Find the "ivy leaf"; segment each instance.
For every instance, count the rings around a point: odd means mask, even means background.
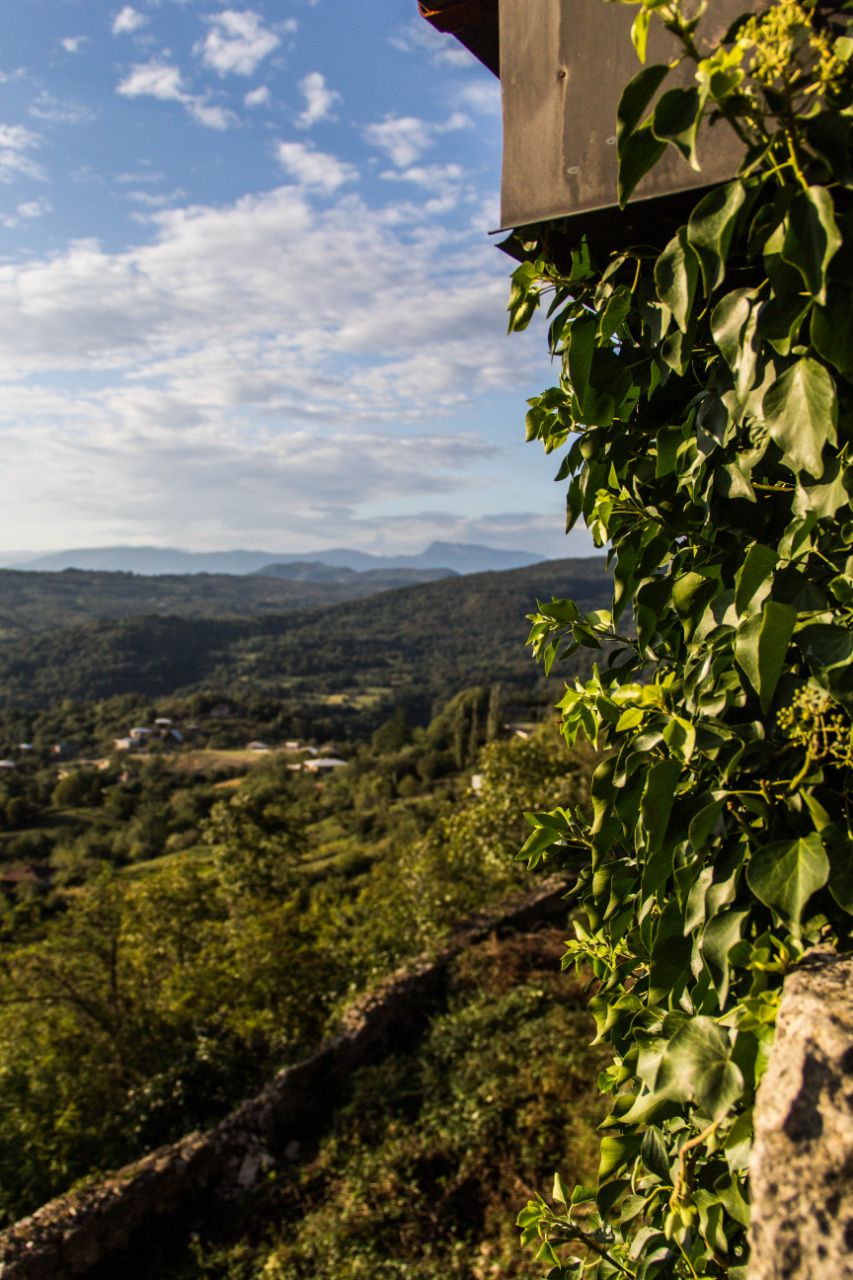
[[[711,329],[714,340],[729,368],[735,371],[743,353],[742,342],[745,327],[749,318],[751,310],[750,300],[754,296],[752,290],[743,288],[732,291],[724,296],[714,309],[711,318]]]
[[[690,1019],[681,1026],[669,1042],[660,1063],[655,1083],[655,1094],[682,1102],[695,1102],[712,1120],[721,1119],[738,1098],[745,1086],[741,1071],[732,1060],[732,1048],[728,1037],[711,1017],[699,1016]]]
[[[617,184],[619,207],[624,208],[640,181],[654,166],[662,156],[666,148],[666,143],[654,138],[649,121],[642,126],[629,134],[619,146],[618,180]]]
[[[735,606],[738,614],[742,616],[748,612],[754,612],[763,602],[771,590],[773,575],[777,565],[777,552],[760,543],[753,543],[749,549],[743,564],[736,576]]]
[[[648,32],[652,15],[651,9],[642,7],[635,18],[631,28],[631,37],[637,57],[641,63],[645,63]]]
[[[790,841],[776,841],[763,846],[754,853],[747,868],[747,882],[757,898],[784,919],[794,932],[798,933],[803,910],[811,896],[826,884],[829,878],[830,866],[820,835],[813,833],[807,837]]]
[[[823,474],[822,450],[826,443],[835,443],[838,408],[834,382],[825,367],[811,357],[802,357],[773,382],[763,398],[762,413],[771,436],[783,452],[785,462],[794,472],[805,471],[817,479]]]
[[[687,237],[698,258],[706,294],[710,294],[721,282],[725,273],[725,263],[734,232],[738,216],[746,200],[745,188],[741,182],[736,181],[713,189],[701,199],[690,215],[687,228]]]
[[[819,304],[826,302],[826,274],[829,263],[841,246],[842,240],[835,218],[832,197],[826,187],[812,186],[795,196],[789,208],[788,221],[781,252],[783,260],[800,272],[809,291]]]
[[[619,139],[626,137],[636,129],[655,94],[670,70],[668,64],[655,64],[644,68],[629,81],[622,93],[617,110],[617,127]]]
[[[666,759],[653,765],[649,770],[642,797],[641,810],[642,821],[650,851],[659,848],[665,837],[675,797],[675,786],[681,773],[682,767],[678,760]]]
[[[703,934],[701,946],[703,956],[711,972],[721,1009],[725,1007],[729,986],[729,954],[742,935],[745,921],[749,918],[749,911],[727,911],[714,916],[707,924]]]
[[[759,697],[763,711],[768,710],[784,665],[789,642],[797,620],[797,612],[792,606],[769,600],[764,603],[760,613],[749,616],[739,627],[735,639],[734,651],[736,660]]]
[[[813,307],[810,324],[810,338],[818,354],[846,377],[853,378],[853,298],[848,291],[830,291],[826,306]]]
[[[594,318],[575,320],[570,329],[567,364],[573,393],[582,407],[589,387],[595,341],[596,324]]]
[[[698,260],[687,242],[686,228],[681,227],[663,251],[655,263],[654,274],[658,298],[669,307],[680,330],[686,334],[693,306],[698,278]]]
[[[603,1138],[600,1147],[600,1160],[598,1174],[599,1183],[603,1181],[621,1168],[634,1158],[640,1150],[642,1139],[637,1135],[608,1135]]]
[[[656,105],[650,121],[652,134],[661,142],[671,142],[688,161],[694,170],[699,170],[699,165],[696,156],[696,141],[702,110],[702,98],[697,87],[685,88],[672,88],[662,95]]]
[[[665,1143],[661,1132],[656,1126],[650,1125],[643,1136],[641,1151],[641,1156],[643,1163],[649,1171],[659,1177],[663,1183],[669,1184],[671,1180],[670,1163]]]
[[[827,838],[830,869],[829,890],[837,904],[849,914],[853,916],[853,851],[850,838],[838,827],[833,827],[823,834]]]

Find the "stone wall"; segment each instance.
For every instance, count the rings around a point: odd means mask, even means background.
[[[755,1109],[755,1139],[750,1166],[752,1210],[750,1280],[842,1280],[853,1275],[853,1001],[853,957],[819,950],[811,952],[786,981],[777,1026],[777,1035],[767,1071],[760,1086]]]
[[[65,1280],[121,1276],[121,1255],[127,1257],[135,1242],[153,1233],[166,1234],[191,1215],[199,1221],[253,1186],[267,1165],[318,1133],[351,1071],[376,1061],[419,1031],[443,994],[449,965],[458,954],[491,934],[530,929],[538,923],[565,916],[565,882],[549,880],[534,894],[455,933],[443,950],[390,977],[376,990],[351,1007],[338,1034],[311,1057],[281,1071],[258,1095],[245,1102],[210,1131],[192,1134],[128,1166],[106,1179],[83,1187],[53,1201],[0,1234],[0,1280]]]

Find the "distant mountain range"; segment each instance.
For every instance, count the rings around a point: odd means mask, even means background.
[[[0,554],[0,565],[41,572],[74,569],[133,573],[146,576],[203,573],[245,575],[267,570],[269,576],[286,577],[280,567],[295,564],[347,569],[360,573],[377,570],[403,569],[418,570],[445,570],[460,574],[520,568],[543,562],[546,557],[522,550],[505,550],[467,544],[434,541],[420,554],[388,556],[370,554],[352,548],[336,547],[310,553],[310,560],[303,554],[248,550],[209,552],[191,552],[173,548],[121,546],[76,549],[35,556],[25,561],[18,552],[5,559]],[[315,577],[303,580],[315,581],[328,580]]]
[[[74,572],[51,575],[6,571],[0,579],[0,710],[47,707],[65,699],[85,701],[132,693],[154,698],[203,687],[225,698],[235,689],[312,704],[311,716],[330,714],[342,695],[374,708],[378,724],[403,697],[419,700],[425,710],[472,684],[503,683],[507,704],[545,679],[524,644],[529,628],[526,618],[537,601],[569,595],[583,609],[609,608],[613,582],[602,557],[539,563],[507,572],[457,575],[353,599],[348,584],[310,584],[255,576],[140,579],[132,576]],[[554,680],[585,671],[595,654],[587,649],[558,666]]]

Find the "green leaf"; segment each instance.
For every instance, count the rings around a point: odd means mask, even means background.
[[[671,1182],[670,1162],[665,1143],[661,1132],[656,1126],[649,1126],[643,1137],[641,1149],[641,1158],[647,1169],[658,1177],[667,1185]]]
[[[673,143],[695,171],[699,166],[696,156],[696,139],[702,112],[702,98],[697,87],[686,88],[673,88],[664,93],[658,101],[651,117],[651,132],[659,141]]]
[[[644,64],[646,56],[647,40],[652,14],[650,9],[642,7],[637,14],[631,27],[631,37],[635,51],[640,62]]]
[[[745,328],[751,314],[751,301],[754,296],[754,291],[743,288],[732,291],[724,296],[714,309],[711,318],[711,329],[714,340],[720,350],[727,365],[733,371],[737,368],[743,354],[743,337]]]
[[[726,1160],[732,1173],[747,1170],[753,1135],[753,1111],[749,1109],[738,1116],[735,1120],[723,1145]]]
[[[830,865],[820,836],[813,832],[809,837],[788,841],[777,841],[763,846],[754,853],[747,868],[747,882],[757,898],[781,917],[794,931],[798,932],[803,911],[811,896],[828,882]]]
[[[677,760],[667,759],[654,764],[649,770],[643,793],[641,805],[641,816],[649,851],[659,848],[665,837],[675,797],[675,787],[683,768]]]
[[[699,270],[698,260],[687,242],[686,229],[682,226],[655,262],[654,275],[658,297],[669,307],[679,328],[686,333],[693,307]]]
[[[819,304],[826,302],[826,274],[829,263],[840,248],[842,240],[835,218],[832,197],[828,189],[821,186],[812,186],[796,195],[789,208],[788,221],[781,252],[783,260],[800,272],[808,290]]]
[[[711,972],[720,1003],[720,1008],[725,1008],[729,986],[729,953],[742,936],[745,922],[749,919],[749,911],[725,911],[715,916],[707,923],[702,938],[702,953]]]
[[[567,364],[572,390],[582,407],[588,391],[595,343],[596,323],[592,317],[574,321],[569,332]]]
[[[598,1174],[599,1182],[603,1181],[635,1158],[640,1149],[642,1139],[637,1135],[608,1135],[603,1138],[600,1147],[600,1160]]]
[[[666,143],[655,138],[652,132],[650,123],[646,123],[626,137],[619,147],[618,180],[618,199],[620,207],[624,208],[638,184],[660,159],[666,148]]]
[[[745,188],[741,182],[736,181],[713,189],[701,199],[690,215],[687,230],[687,237],[698,258],[706,294],[710,294],[720,283],[724,277],[726,260],[739,214],[746,200]]]
[[[736,660],[759,697],[763,711],[768,710],[777,684],[783,670],[789,642],[797,620],[797,612],[792,606],[768,600],[764,604],[760,613],[749,616],[738,628],[735,639],[734,651]]]
[[[818,354],[846,377],[853,378],[853,297],[850,292],[830,289],[826,305],[813,307],[810,324],[810,338]]]
[[[619,137],[631,134],[641,120],[659,87],[670,71],[668,64],[655,64],[644,68],[630,80],[623,90],[617,110],[617,128]]]
[[[743,564],[736,576],[735,608],[740,616],[754,612],[763,603],[770,591],[777,562],[777,553],[765,545],[756,542],[750,546]]]
[[[762,413],[771,436],[782,451],[785,463],[795,472],[805,471],[817,479],[824,473],[822,453],[824,444],[836,442],[837,400],[834,382],[825,367],[808,356],[800,359],[773,382],[763,398]]]
[[[837,904],[848,914],[853,915],[853,844],[848,836],[838,827],[823,834],[827,842],[830,867],[829,890]]]
[[[744,1087],[743,1075],[733,1061],[731,1044],[725,1032],[709,1017],[701,1016],[690,1019],[681,1026],[669,1042],[660,1063],[655,1084],[655,1094],[682,1102],[695,1102],[713,1120],[721,1119],[737,1100]]]

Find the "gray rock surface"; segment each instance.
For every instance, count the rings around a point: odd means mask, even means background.
[[[755,1140],[750,1165],[752,1209],[750,1280],[845,1280],[853,1275],[853,957],[818,950],[808,953],[800,967],[786,980],[777,1027],[777,1034],[768,1069],[759,1088],[755,1111]]]

